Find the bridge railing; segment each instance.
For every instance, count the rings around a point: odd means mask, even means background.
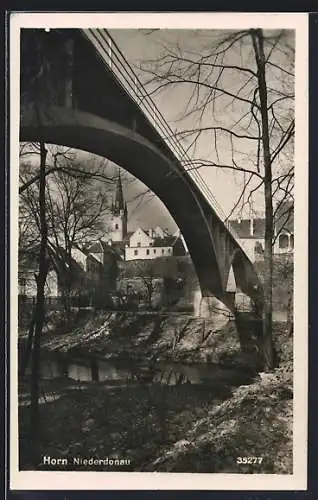
[[[103,60],[111,70],[117,80],[128,94],[135,102],[146,116],[153,127],[165,142],[176,157],[184,169],[194,181],[209,203],[223,222],[231,234],[237,239],[238,236],[230,225],[222,209],[185,148],[180,141],[176,137],[174,132],[160,111],[137,75],[131,67],[116,43],[109,33],[106,29],[83,29],[85,35],[95,47],[97,51]]]

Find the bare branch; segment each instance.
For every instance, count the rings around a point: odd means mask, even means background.
[[[238,199],[237,200],[234,204],[229,214],[225,220],[226,223],[231,217],[239,205],[242,200],[251,181],[253,176],[251,174],[248,179],[244,184],[243,188]]]
[[[290,76],[294,78],[295,74],[289,71],[285,69],[287,68],[283,68],[283,67],[276,64],[271,61],[267,61],[267,64],[271,65],[271,66],[276,68],[277,69],[278,69],[284,73],[289,75]]]
[[[206,131],[216,131],[214,132],[220,131],[233,136],[237,138],[242,139],[254,140],[258,141],[262,137],[257,136],[253,136],[242,134],[237,133],[232,130],[219,126],[209,126],[205,127],[202,127],[198,128],[198,127],[191,129],[186,129],[175,133],[174,136],[179,137],[177,136],[183,137],[197,132],[200,131],[200,133]],[[168,136],[168,137],[172,137],[173,136]]]
[[[169,75],[166,79],[167,81],[160,84],[154,89],[148,92],[148,97],[156,93],[160,90],[170,85],[177,84],[189,84],[191,85],[196,84],[196,81],[189,79],[183,78],[179,78],[178,75]],[[223,88],[210,84],[205,83],[200,81],[200,86],[210,89],[225,95],[231,97],[236,100],[246,103],[250,105],[253,103],[251,100],[241,97]],[[170,79],[174,76],[175,80]]]
[[[238,172],[248,173],[257,177],[261,179],[263,179],[262,175],[256,171],[251,170],[247,168],[240,167],[236,164],[232,165],[224,164],[215,164],[217,163],[211,161],[205,160],[194,159],[189,162],[190,166],[186,168],[187,172],[205,167],[210,166],[208,167],[213,167],[217,168],[226,169],[232,170]],[[187,162],[184,163],[187,164]]]

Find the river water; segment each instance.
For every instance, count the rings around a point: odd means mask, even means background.
[[[253,375],[246,368],[242,368],[212,364],[188,364],[172,362],[133,362],[129,360],[109,360],[88,355],[86,357],[42,351],[41,356],[40,379],[48,379],[67,378],[83,382],[104,382],[119,385],[134,381],[142,383],[172,385],[183,384],[190,384],[212,386],[216,384],[233,385],[240,383],[248,383]]]

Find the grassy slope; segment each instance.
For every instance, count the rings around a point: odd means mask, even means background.
[[[173,472],[181,471],[185,468],[197,472],[269,473],[281,474],[292,473],[293,439],[292,435],[293,413],[293,383],[292,340],[285,332],[282,326],[275,331],[276,346],[280,362],[279,367],[271,374],[261,374],[257,381],[250,385],[240,387],[233,391],[231,397],[209,411],[208,416],[198,420],[185,435],[181,440],[166,448],[160,456],[147,466],[146,470]],[[258,457],[262,458],[262,463],[242,464],[237,463],[237,457]]]

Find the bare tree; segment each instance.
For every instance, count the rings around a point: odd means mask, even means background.
[[[274,357],[272,335],[272,292],[274,225],[275,211],[285,200],[292,198],[294,177],[293,153],[294,119],[293,105],[294,97],[294,33],[286,30],[265,32],[261,29],[248,29],[243,31],[221,32],[202,32],[202,38],[197,32],[196,47],[182,49],[181,44],[166,44],[160,57],[142,64],[140,70],[148,76],[146,83],[150,95],[156,95],[169,90],[182,92],[185,98],[185,106],[178,118],[178,128],[175,134],[184,143],[188,159],[183,160],[186,170],[195,170],[206,167],[219,168],[233,173],[240,187],[240,193],[228,217],[236,211],[241,213],[247,204],[253,212],[255,197],[262,201],[265,214],[265,258],[263,333],[263,345],[265,369],[274,368]]]
[[[60,146],[48,145],[48,155],[49,161],[46,165],[45,176],[58,172],[62,172],[66,173],[71,177],[100,181],[105,185],[113,186],[116,176],[111,172],[111,165],[109,160],[91,155],[85,158],[85,162],[78,159],[78,152],[70,148]],[[37,143],[20,143],[20,161],[19,180],[20,178],[19,194],[21,194],[39,180],[39,173],[30,160],[35,155],[39,155],[39,148]]]
[[[135,260],[128,263],[121,271],[121,277],[130,280],[128,285],[130,288],[132,293],[144,297],[148,308],[153,310],[153,299],[157,284],[157,280],[162,278],[166,266],[161,257],[153,259],[145,260]],[[137,290],[138,286],[137,281],[142,282],[142,289]]]
[[[153,309],[153,302],[152,304],[153,296],[155,289],[155,280],[158,275],[156,271],[156,266],[153,260],[147,261],[138,261],[135,269],[137,277],[142,281],[145,293],[145,297],[148,309]]]
[[[40,339],[43,327],[45,312],[44,300],[45,296],[45,284],[48,270],[47,249],[47,229],[45,199],[45,164],[47,152],[43,139],[40,142],[40,167],[39,190],[39,196],[38,200],[39,208],[40,230],[41,235],[39,257],[39,270],[37,278],[37,297],[35,311],[34,338],[32,365],[31,392],[31,430],[34,441],[35,456],[34,457],[35,463],[37,460],[37,449],[36,445],[38,437],[39,415],[39,411],[38,407],[39,403],[39,381],[40,359]]]
[[[91,169],[91,164],[85,165],[75,157],[74,153],[67,155],[63,149],[57,148],[51,155],[51,161],[46,170],[46,208],[48,231],[48,244],[60,263],[60,277],[62,296],[66,312],[70,313],[70,298],[72,290],[73,271],[72,260],[72,252],[75,245],[82,247],[86,243],[104,236],[107,232],[106,218],[109,208],[109,203],[108,199],[113,182],[110,177],[106,176],[101,166],[98,170]],[[23,182],[20,188],[20,196],[23,203],[24,212],[28,213],[29,217],[37,226],[37,232],[40,233],[39,215],[36,202],[38,191],[36,180],[39,174],[28,167],[28,178],[24,173]]]
[[[54,47],[54,57],[50,64],[45,56],[47,50],[52,55],[52,47],[47,45],[45,37],[40,41],[34,36],[35,50],[32,45],[32,58],[24,57],[24,51],[28,52],[30,39],[22,30],[21,41],[21,49],[22,55],[20,72],[22,81],[26,78],[29,82],[27,89],[28,99],[36,114],[39,125],[39,145],[22,145],[20,149],[20,158],[40,154],[40,166],[30,178],[23,178],[23,174],[29,174],[31,170],[20,168],[20,200],[23,207],[20,213],[33,217],[34,224],[31,228],[24,225],[25,232],[20,231],[20,242],[25,234],[36,236],[36,232],[40,242],[39,257],[39,270],[36,278],[37,292],[35,311],[30,330],[29,340],[33,337],[33,348],[31,386],[31,432],[33,440],[34,458],[35,464],[38,459],[37,447],[39,431],[39,376],[40,354],[40,342],[45,316],[45,286],[48,269],[48,257],[49,231],[52,227],[47,217],[49,208],[54,204],[48,184],[48,174],[64,174],[59,171],[60,156],[66,158],[66,154],[56,153],[53,157],[53,165],[47,166],[48,153],[41,132],[41,116],[47,100],[53,105],[62,99],[65,105],[69,106],[72,94],[70,91],[71,57],[72,48],[66,39],[63,47]],[[61,79],[53,68],[60,66],[61,60],[65,78]],[[88,179],[89,175],[87,171],[83,172],[77,171],[76,175]],[[70,212],[70,198],[65,211]],[[75,175],[70,167],[69,176]],[[25,96],[21,94],[22,101]],[[74,223],[79,225],[79,220]],[[21,108],[21,114],[25,111]]]

